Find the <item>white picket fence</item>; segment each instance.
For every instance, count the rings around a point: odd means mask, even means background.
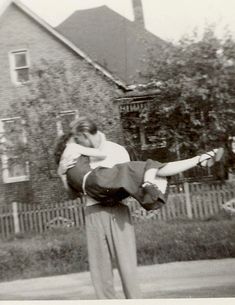
[[[52,204],[46,206],[25,204],[13,202],[12,205],[8,206],[0,207],[0,237],[7,237],[15,233],[36,232],[40,233],[54,227],[70,227],[74,226],[79,227],[83,227],[85,223],[84,211],[83,204],[79,198],[75,200]]]
[[[180,218],[201,219],[209,217],[216,214],[222,209],[224,204],[235,197],[235,182],[226,182],[225,184],[215,183],[191,183],[185,182],[184,184],[170,187],[170,191],[167,204],[161,210],[146,212],[134,199],[128,199],[128,204],[135,221],[148,220],[154,221],[157,220],[167,220]],[[85,225],[84,208],[84,203],[79,199],[53,204],[47,206],[23,204],[14,202],[8,206],[0,206],[0,237],[5,238],[17,233],[34,232],[41,233],[53,227],[82,227]]]
[[[163,220],[162,221],[180,218],[199,219],[204,219],[217,214],[225,207],[225,203],[231,202],[232,208],[235,209],[235,182],[227,182],[224,184],[218,183],[190,183],[186,182],[181,185],[171,186],[167,202],[165,206],[159,210],[149,212],[139,207],[138,203],[133,202],[130,207],[131,207],[132,215],[138,220],[142,219]]]

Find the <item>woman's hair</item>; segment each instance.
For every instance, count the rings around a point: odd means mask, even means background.
[[[78,117],[80,118],[74,120],[70,125],[70,132],[64,134],[58,138],[55,146],[54,155],[55,161],[58,166],[59,163],[62,155],[66,147],[66,145],[69,139],[73,136],[74,136],[76,141],[76,135],[83,132],[88,132],[93,135],[97,133],[98,130],[96,124],[90,119],[86,117]]]
[[[66,145],[68,141],[71,137],[72,135],[70,131],[69,133],[65,134],[64,134],[58,138],[55,146],[54,155],[55,161],[57,165],[60,163],[60,160],[63,153],[66,147]]]
[[[96,124],[90,119],[86,117],[81,117],[79,118],[74,120],[70,125],[70,127],[72,134],[76,135],[76,134],[84,132],[88,132],[93,135],[97,133],[98,129]]]

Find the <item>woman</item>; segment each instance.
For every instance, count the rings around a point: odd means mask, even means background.
[[[223,155],[223,148],[213,150],[213,151],[188,159],[166,163],[162,163],[153,160],[141,161],[131,161],[116,165],[112,167],[99,166],[99,160],[105,160],[105,153],[102,151],[102,143],[104,135],[98,131],[97,126],[86,118],[83,121],[80,117],[78,124],[74,123],[70,134],[62,136],[57,146],[56,161],[59,166],[58,171],[67,189],[71,189],[75,191],[79,194],[86,194],[98,201],[104,201],[112,203],[115,200],[121,200],[129,196],[133,197],[147,210],[155,210],[161,208],[166,202],[168,186],[166,177],[174,175],[198,165],[211,167],[215,162],[219,162]],[[100,150],[94,147],[101,147]]]

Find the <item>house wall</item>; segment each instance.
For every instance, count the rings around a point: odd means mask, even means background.
[[[113,102],[115,98],[120,92],[116,85],[86,62],[31,18],[23,12],[16,6],[13,3],[0,18],[0,64],[1,68],[0,79],[0,119],[13,116],[12,107],[8,107],[13,101],[17,103],[19,96],[24,96],[25,90],[24,86],[18,87],[12,83],[10,72],[9,57],[9,52],[24,49],[29,50],[30,60],[30,67],[35,67],[40,66],[42,59],[52,63],[62,61],[68,72],[67,75],[71,82],[76,78],[79,92],[79,99],[73,102],[75,108],[78,109],[79,115],[88,115],[94,118],[100,129],[104,131],[109,139],[113,140],[122,144],[122,133],[120,127],[120,120],[118,106]],[[16,201],[21,201],[42,203],[63,200],[65,195],[58,178],[54,178],[48,181],[44,178],[32,179],[28,182],[5,184],[2,180],[2,175],[0,175],[0,205]],[[69,110],[70,105],[65,103],[61,107],[65,110]],[[83,81],[88,78],[89,82]]]

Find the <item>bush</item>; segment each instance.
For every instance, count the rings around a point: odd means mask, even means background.
[[[141,265],[170,262],[175,261],[184,261],[206,259],[211,259],[231,257],[235,257],[235,221],[229,220],[215,221],[211,220],[207,222],[206,221],[176,222],[156,222],[156,226],[148,222],[142,222],[136,226],[138,263]]]
[[[136,224],[137,249],[138,261],[139,265],[143,265],[179,261],[235,257],[235,224],[234,220],[191,221],[185,219],[183,220],[176,220],[167,223],[158,221],[152,222],[146,220]],[[23,278],[28,278],[85,271],[88,270],[88,259],[85,233],[83,229],[55,229],[40,235],[20,235],[10,240],[1,242],[0,247],[0,281],[13,280]]]
[[[66,230],[56,230],[45,233],[45,234],[23,238],[22,235],[17,239],[2,243],[0,247],[0,280],[10,280],[14,279],[63,274],[88,270],[87,250],[84,230]]]

